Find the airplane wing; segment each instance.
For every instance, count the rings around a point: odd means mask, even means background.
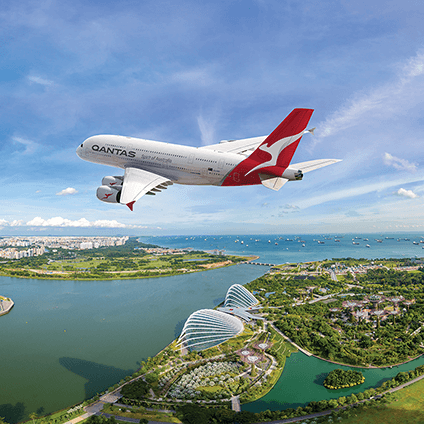
[[[135,202],[145,194],[154,195],[155,193],[167,188],[167,186],[173,184],[169,179],[153,173],[135,168],[129,167],[125,169],[125,171],[122,192],[121,191],[120,203],[125,204],[132,210]]]
[[[268,136],[260,136],[251,138],[238,140],[222,141],[218,144],[203,146],[199,148],[203,149],[207,149],[227,153],[234,153],[249,156]]]
[[[309,172],[326,166],[342,161],[338,159],[316,159],[318,160],[314,160],[295,164],[291,164],[288,166],[292,169],[298,169],[302,171],[304,173]]]

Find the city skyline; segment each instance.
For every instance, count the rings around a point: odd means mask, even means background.
[[[0,235],[53,234],[130,234],[145,235],[184,234],[241,234],[421,231],[424,227],[422,149],[424,70],[424,47],[420,37],[424,7],[411,1],[344,4],[331,2],[293,4],[268,1],[253,1],[245,3],[207,2],[201,5],[188,0],[174,5],[160,2],[85,4],[81,2],[23,2],[0,6],[0,31],[3,40],[0,71],[2,111],[0,128],[3,184]],[[85,138],[97,134],[118,134],[193,146],[217,143],[223,139],[237,139],[268,134],[296,107],[315,108],[309,127],[317,127],[314,136],[304,135],[292,161],[296,163],[320,157],[342,158],[343,162],[306,175],[302,181],[289,183],[277,193],[260,186],[237,188],[174,186],[156,196],[143,198],[134,213],[119,205],[103,204],[94,194],[104,175],[123,175],[113,168],[85,163],[76,156],[75,149]]]

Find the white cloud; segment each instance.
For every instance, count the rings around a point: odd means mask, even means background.
[[[81,218],[78,220],[72,220],[61,217],[55,217],[47,219],[44,219],[40,217],[36,217],[31,220],[25,223],[22,221],[14,221],[10,223],[5,220],[0,220],[0,225],[22,225],[34,227],[62,227],[85,228],[124,228],[128,229],[149,228],[145,226],[123,224],[115,220],[102,220],[90,221],[85,218]]]
[[[55,194],[58,195],[72,195],[78,193],[78,191],[74,188],[69,187]]]
[[[300,209],[299,206],[290,204],[286,204],[282,207],[285,209],[298,210]]]
[[[383,156],[383,160],[386,165],[391,166],[398,170],[402,170],[407,171],[413,173],[417,171],[417,164],[413,163],[410,163],[408,160],[404,159],[398,158],[386,152]]]
[[[215,124],[216,124],[215,120],[206,120],[201,114],[197,119],[198,124],[201,135],[202,146],[203,145],[209,145],[214,143],[215,139]]]
[[[32,153],[38,148],[39,144],[33,141],[26,139],[25,139],[21,137],[15,136],[11,139],[15,142],[21,144],[25,146],[25,151],[22,153],[26,154],[30,154]]]
[[[10,226],[20,226],[24,225],[24,221],[20,220],[14,220],[10,222]]]
[[[55,227],[72,227],[85,228],[89,227],[104,228],[143,228],[135,225],[128,225],[120,223],[115,220],[98,220],[90,222],[85,218],[81,218],[78,220],[70,220],[65,218],[59,217],[55,217],[48,219],[44,219],[40,217],[36,217],[25,224],[28,226]]]
[[[398,194],[396,195],[401,196],[411,198],[415,198],[420,197],[411,190],[407,190],[403,188],[401,188],[394,194]]]
[[[31,75],[27,77],[30,82],[46,86],[49,86],[53,84],[53,81],[45,79],[42,78],[38,76]]]
[[[26,226],[37,226],[60,227],[90,227],[90,222],[84,218],[74,221],[60,217],[54,217],[46,220],[40,217],[35,217],[35,218],[27,222]]]
[[[4,219],[0,219],[0,225],[4,227],[13,227],[25,225],[23,220],[16,220],[10,221],[10,222]]]
[[[421,102],[423,86],[416,84],[416,79],[424,74],[424,51],[419,51],[417,55],[411,58],[402,67],[396,79],[390,83],[381,86],[368,93],[358,95],[339,110],[334,113],[330,116],[322,123],[318,125],[317,135],[314,140],[314,146],[324,138],[347,130],[352,127],[364,122],[369,122],[368,127],[372,126],[376,119],[381,120],[390,120],[393,116],[412,108],[413,104]]]
[[[347,188],[326,193],[327,194],[318,195],[314,197],[306,198],[298,201],[302,209],[313,206],[319,205],[326,202],[344,199],[379,191],[385,190],[395,186],[399,186],[400,184],[415,183],[422,181],[423,176],[419,176],[416,178],[403,178],[395,180],[387,180],[380,182],[379,181]]]

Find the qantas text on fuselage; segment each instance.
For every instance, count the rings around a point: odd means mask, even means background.
[[[145,194],[154,195],[174,183],[192,185],[238,186],[260,184],[277,191],[288,181],[301,180],[304,173],[338,162],[338,159],[321,159],[295,164],[289,164],[303,135],[314,130],[305,129],[314,110],[308,109],[294,109],[287,117],[270,135],[239,140],[225,141],[215,145],[196,147],[178,145],[155,141],[115,135],[99,135],[88,138],[77,149],[78,157],[88,161],[124,169],[124,176],[110,176],[103,178],[102,184],[97,190],[97,197],[104,202],[125,204],[132,210],[135,202]]]

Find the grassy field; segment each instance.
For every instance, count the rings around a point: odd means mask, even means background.
[[[142,418],[146,418],[150,421],[167,422],[178,423],[182,422],[171,413],[166,413],[153,411],[149,411],[143,410],[145,408],[136,408],[128,409],[126,410],[132,412],[122,412],[119,407],[113,406],[109,405],[111,404],[106,404],[103,409],[103,412],[110,414],[114,414],[118,420],[118,417],[124,417],[131,418],[139,420]]]
[[[371,407],[362,411],[356,410],[350,414],[353,416],[341,422],[348,424],[420,424],[424,423],[424,379],[393,394],[393,399],[390,403],[380,405],[377,407]]]
[[[64,423],[81,415],[85,414],[85,412],[82,408],[75,412],[68,414],[66,409],[55,412],[50,415],[42,416],[33,420],[31,419],[23,422],[30,424],[59,424]]]

